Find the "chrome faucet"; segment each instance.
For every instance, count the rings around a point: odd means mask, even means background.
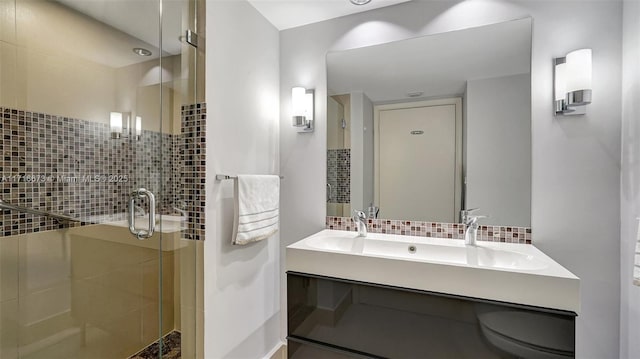
[[[145,210],[142,206],[138,205],[135,205],[134,208],[135,212],[135,216],[138,217],[143,217],[147,214]]]
[[[358,237],[366,237],[367,235],[366,214],[362,211],[357,210],[353,210],[353,213],[352,218],[357,227],[358,231]]]
[[[473,208],[475,209],[461,210],[461,218],[462,222],[465,226],[465,245],[475,246],[476,245],[478,225],[478,220],[482,218],[486,218],[486,216],[480,215],[471,215],[471,212],[478,210],[480,208]]]
[[[180,200],[173,203],[172,210],[177,213],[179,213],[181,217],[188,217],[188,212],[186,211],[187,205],[185,201],[181,200]]]

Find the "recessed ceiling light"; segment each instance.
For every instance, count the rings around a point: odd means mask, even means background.
[[[134,48],[133,51],[135,53],[138,55],[143,56],[151,56],[152,54],[152,52],[146,49],[142,48]]]
[[[407,92],[406,96],[407,95],[409,97],[417,97],[422,96],[424,92],[420,91],[415,91],[413,92]]]
[[[349,0],[352,4],[357,5],[363,5],[367,4],[372,0]]]

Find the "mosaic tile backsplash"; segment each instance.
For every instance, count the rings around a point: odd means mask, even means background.
[[[186,238],[196,240],[203,240],[205,228],[205,202],[206,148],[206,104],[201,103],[187,106],[182,106],[181,111],[182,122],[181,127],[180,142],[182,147],[179,158],[181,171],[174,171],[174,175],[178,175],[182,178],[180,187],[181,199],[186,205],[186,209],[189,215],[187,228],[183,234]]]
[[[378,219],[368,219],[367,230],[372,233],[382,233],[437,238],[460,239],[464,239],[464,235],[465,225],[458,223],[446,223],[415,221],[394,220]],[[527,227],[493,226],[484,226],[480,225],[477,234],[477,240],[484,241],[527,244],[532,244],[532,239],[531,228]],[[357,231],[355,224],[350,217],[334,217],[328,216],[326,219],[326,228],[338,230]]]
[[[350,203],[350,149],[331,149],[327,151],[327,183],[331,186],[327,188],[328,194],[328,203]]]
[[[189,161],[182,163],[182,153],[190,151],[195,142],[186,141],[193,135],[187,132],[194,129],[183,112],[183,133],[179,136],[144,130],[139,141],[128,138],[115,140],[111,138],[109,125],[73,118],[0,107],[0,132],[2,136],[0,170],[1,199],[14,205],[67,215],[81,220],[86,224],[126,218],[129,195],[134,188],[145,187],[155,193],[158,199],[157,208],[160,213],[175,213],[174,208],[182,207],[195,212],[189,218],[198,221],[200,217],[197,210],[189,207],[191,198],[187,194],[192,192],[187,186],[192,182],[181,175],[183,168],[187,168]],[[0,235],[7,236],[50,230],[80,225],[79,223],[62,223],[45,217],[5,210],[0,213]],[[205,114],[197,114],[204,119]]]

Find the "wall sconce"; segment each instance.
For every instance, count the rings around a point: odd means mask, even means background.
[[[111,112],[110,114],[110,118],[111,138],[114,139],[120,139],[123,132],[123,114],[119,112]]]
[[[138,141],[140,140],[142,131],[142,120],[141,116],[136,116],[135,119],[135,140]]]
[[[555,115],[580,115],[586,113],[586,105],[590,104],[592,100],[592,49],[580,49],[570,52],[566,57],[554,59],[554,89],[555,111]]]
[[[292,125],[297,128],[299,133],[306,133],[313,132],[314,128],[314,90],[308,90],[302,87],[292,87]]]
[[[127,138],[132,135],[135,140],[140,140],[141,135],[142,131],[142,119],[140,116],[136,116],[135,120],[134,129],[131,128],[131,113],[111,112],[110,114],[110,118],[111,138],[114,139]]]

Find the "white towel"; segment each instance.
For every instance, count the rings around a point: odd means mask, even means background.
[[[636,241],[634,258],[633,275],[633,284],[637,286],[640,286],[640,218],[636,218],[639,220],[636,236]]]
[[[235,185],[234,193],[235,201],[234,230],[232,244],[241,245],[261,240],[269,237],[273,235],[278,231],[279,217],[279,189],[280,181],[279,176],[267,175],[238,175],[234,181]]]

